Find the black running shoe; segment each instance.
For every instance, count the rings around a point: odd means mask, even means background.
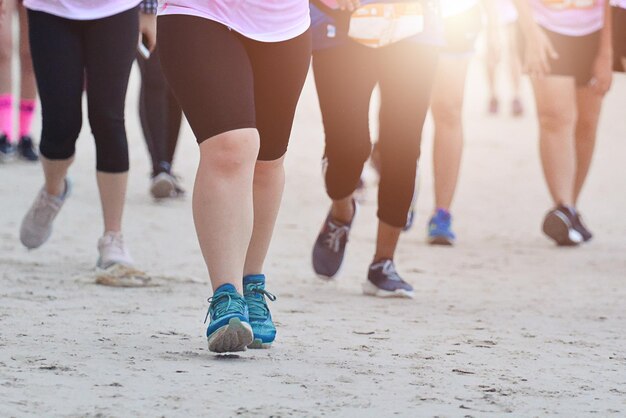
[[[343,261],[346,247],[352,223],[356,214],[357,203],[353,202],[354,210],[353,220],[348,224],[342,224],[334,220],[329,212],[323,226],[322,230],[318,236],[313,248],[312,259],[313,269],[320,278],[327,279],[333,279],[339,271]]]
[[[547,213],[543,223],[543,232],[560,246],[578,246],[584,239],[582,233],[575,228],[576,222],[576,214],[574,210],[565,206],[561,205]]]
[[[593,235],[589,230],[586,225],[583,221],[582,217],[578,211],[576,211],[574,221],[574,228],[582,235],[583,239],[585,242],[590,241],[593,237]]]
[[[0,162],[4,162],[9,161],[13,159],[15,154],[15,147],[9,142],[8,138],[4,133],[0,137]]]
[[[363,286],[363,294],[380,297],[397,297],[414,298],[414,291],[412,286],[404,281],[396,271],[394,263],[392,259],[386,259],[370,265],[367,279]]]
[[[27,136],[22,136],[17,146],[17,152],[20,158],[24,160],[33,162],[38,161],[39,158],[34,145],[31,137]]]

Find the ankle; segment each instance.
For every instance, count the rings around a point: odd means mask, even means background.
[[[351,198],[347,202],[343,201],[333,201],[331,211],[331,215],[332,219],[342,224],[350,224],[354,217],[355,213],[355,209],[354,204]]]

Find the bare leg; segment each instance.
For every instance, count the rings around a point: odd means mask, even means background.
[[[104,223],[104,232],[120,232],[122,225],[122,219],[125,201],[128,173],[108,173],[97,171],[97,180],[103,213]]]
[[[540,153],[545,178],[554,203],[569,206],[574,205],[574,185],[576,174],[576,158],[574,142],[576,116],[576,90],[574,79],[570,77],[550,76],[533,81],[540,128]]]
[[[34,100],[36,97],[36,83],[29,46],[28,23],[26,8],[20,4],[18,7],[20,26],[20,40],[19,44],[20,52],[20,67],[21,77],[20,81],[21,91],[21,99],[29,99]]]
[[[50,160],[42,156],[40,157],[45,178],[45,189],[47,193],[55,196],[59,196],[63,194],[65,190],[65,183],[64,181],[67,175],[68,170],[74,159],[73,157],[65,160]]]
[[[217,135],[200,143],[200,160],[193,193],[193,215],[200,246],[205,260],[210,278],[214,289],[226,283],[234,285],[240,293],[247,251],[252,237],[254,209],[253,202],[253,180],[257,155],[259,150],[259,135],[256,129],[241,129]]]
[[[0,94],[9,94],[12,90],[12,66],[11,64],[13,52],[13,37],[12,24],[14,11],[16,0],[7,0],[5,4],[4,16],[0,20]]]
[[[353,196],[351,195],[343,199],[337,200],[333,200],[331,210],[331,215],[333,219],[340,222],[344,224],[350,223],[354,216],[354,209]]]
[[[254,208],[254,220],[252,236],[247,252],[244,269],[244,276],[252,274],[262,274],[265,259],[267,255],[280,205],[285,183],[284,156],[277,160],[271,161],[257,161],[255,168],[253,186]]]
[[[514,99],[519,99],[520,95],[520,91],[522,71],[520,59],[518,54],[517,33],[517,24],[511,24],[507,26],[508,50],[508,57],[510,73],[513,90]]]
[[[448,210],[451,206],[458,179],[461,162],[463,142],[462,113],[465,81],[468,63],[468,59],[445,59],[440,59],[432,97],[432,109],[435,126],[435,133],[433,157],[436,208],[442,208]]]
[[[393,259],[402,229],[397,227],[392,226],[382,221],[379,221],[377,235],[376,250],[374,258],[374,263],[385,259]]]
[[[587,87],[577,88],[576,94],[578,113],[578,117],[576,123],[575,137],[576,155],[576,175],[574,189],[574,204],[576,204],[586,179],[590,167],[595,146],[598,123],[602,104],[603,96],[597,94],[591,89]]]

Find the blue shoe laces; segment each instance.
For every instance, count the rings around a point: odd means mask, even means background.
[[[265,318],[269,315],[269,310],[265,301],[264,297],[267,297],[271,301],[276,301],[276,296],[269,292],[264,289],[262,284],[258,283],[251,283],[246,286],[246,290],[255,296],[257,295],[260,297],[255,297],[249,298],[248,302],[248,306],[249,312],[250,317],[260,317]]]
[[[224,316],[224,315],[240,313],[245,311],[246,303],[243,297],[238,297],[234,298],[230,293],[224,292],[213,296],[207,299],[210,304],[209,308],[205,317],[204,322],[206,324],[208,318],[220,317]]]

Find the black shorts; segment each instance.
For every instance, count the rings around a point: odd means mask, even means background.
[[[613,19],[612,23],[613,37],[614,59],[614,71],[626,72],[626,69],[623,64],[623,59],[626,59],[626,9],[618,7],[612,7],[612,13]]]
[[[310,63],[311,51],[311,37],[309,31],[295,38],[282,42],[260,42],[245,37],[220,23],[199,17],[184,15],[167,15],[158,18],[158,43],[163,72],[186,116],[198,142],[232,130],[247,128],[255,128],[259,131],[260,143],[259,159],[270,161],[282,157],[287,149],[296,107]]]
[[[457,15],[446,18],[444,22],[445,34],[445,45],[440,51],[446,55],[465,55],[473,53],[477,37],[482,29],[482,11],[480,5],[476,5],[470,9]]]
[[[568,76],[574,77],[577,86],[584,86],[588,84],[593,75],[593,71],[594,63],[598,53],[600,44],[600,30],[588,35],[580,36],[569,36],[556,33],[543,28],[545,33],[551,42],[559,56],[556,60],[550,59],[551,75]],[[524,57],[525,41],[524,35],[520,34],[519,39],[520,51],[522,62]]]

